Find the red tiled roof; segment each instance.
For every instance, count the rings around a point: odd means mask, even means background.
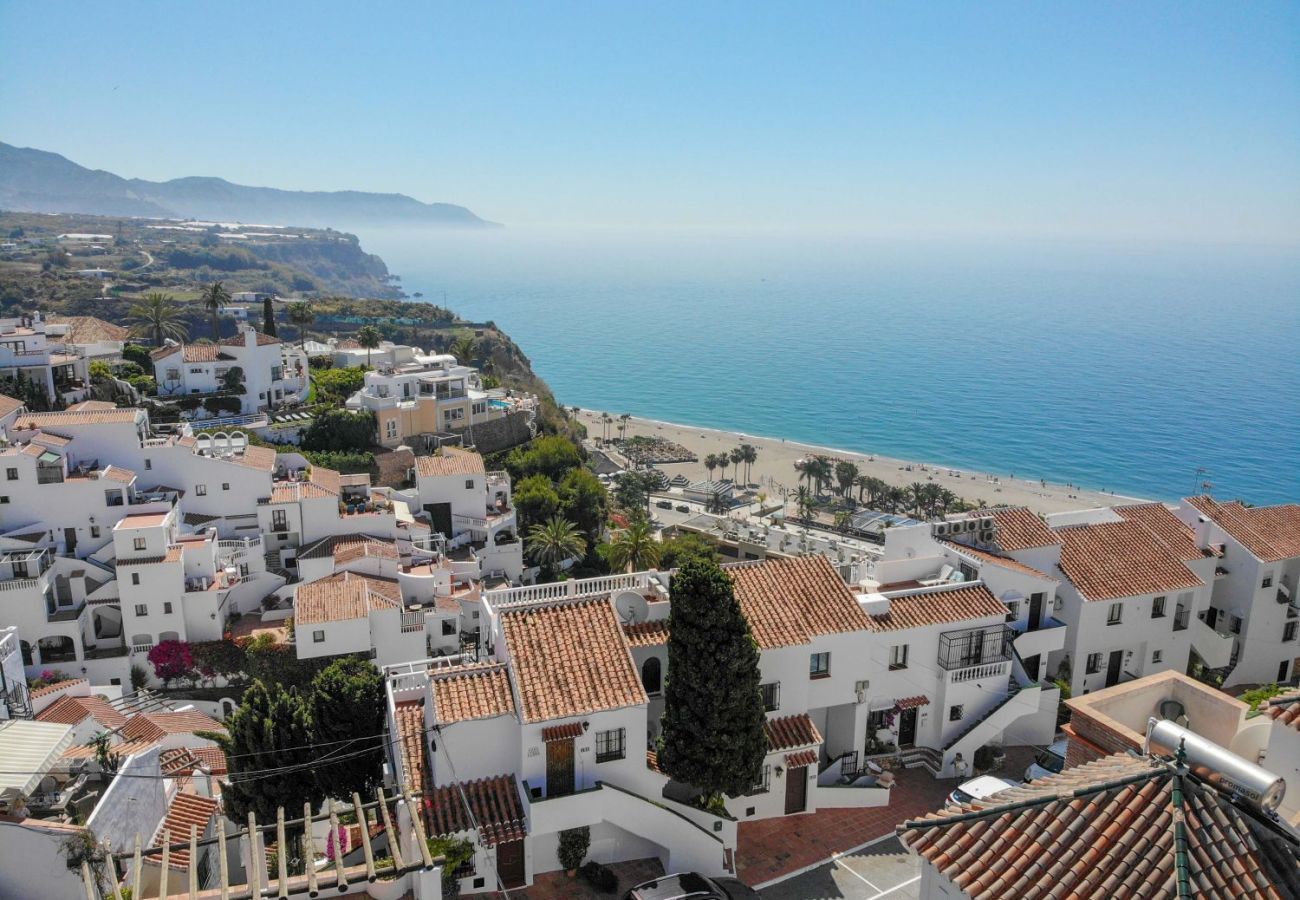
[[[441,724],[515,714],[515,707],[506,665],[501,664],[462,666],[430,672],[436,721]]]
[[[622,626],[630,646],[658,646],[667,644],[669,636],[669,624],[667,619],[651,621]]]
[[[437,455],[416,456],[417,475],[425,477],[435,477],[453,475],[484,475],[486,471],[482,456],[475,452],[448,446],[441,449],[441,453]]]
[[[822,744],[822,737],[815,725],[806,713],[782,718],[769,719],[763,724],[770,752]]]
[[[61,339],[66,343],[83,344],[102,342],[125,342],[130,336],[130,329],[92,316],[49,316],[46,321],[50,324],[68,325],[67,331]]]
[[[178,748],[162,751],[159,758],[162,772],[166,775],[188,774],[200,766],[215,775],[225,774],[229,771],[225,754],[218,746],[206,746],[195,748]]]
[[[1289,504],[1266,507],[1247,507],[1239,501],[1221,504],[1206,496],[1190,498],[1189,503],[1217,524],[1250,552],[1264,562],[1275,562],[1300,555],[1300,504]]]
[[[7,395],[0,394],[0,417],[5,417],[23,408],[23,402]]]
[[[1005,556],[959,543],[955,541],[940,539],[940,543],[969,558],[978,562],[991,564],[1049,581],[1056,582],[1055,578],[1037,569]]]
[[[1192,775],[1179,776],[1171,765],[1115,754],[1032,783],[1007,789],[989,800],[953,806],[897,827],[902,842],[968,896],[981,900],[1070,898],[1074,900],[1151,900],[1179,896],[1216,900],[1244,898],[1286,898],[1300,896],[1300,873],[1295,839]],[[1180,873],[1185,879],[1183,893],[1179,889]]]
[[[282,343],[278,337],[273,336],[254,330],[253,333],[256,337],[256,346],[267,346]],[[225,338],[220,341],[221,346],[241,347],[245,346],[245,332],[241,331],[230,337]]]
[[[544,742],[548,742],[575,739],[583,734],[582,724],[577,722],[542,728],[542,738]]]
[[[537,722],[647,703],[647,699],[621,628],[609,601],[601,599],[502,610],[500,620],[522,706],[524,722]]]
[[[1166,547],[1180,559],[1188,561],[1204,558],[1208,552],[1197,544],[1194,531],[1162,503],[1147,503],[1113,507],[1114,512],[1127,521],[1137,522],[1147,529],[1153,537]]]
[[[528,832],[518,786],[514,775],[502,775],[461,784],[435,788],[426,800],[425,807],[430,826],[430,836],[443,837],[472,830],[477,826],[484,843],[491,847],[499,843],[523,839]]]
[[[890,598],[889,612],[869,615],[871,629],[877,631],[892,631],[938,624],[954,623],[989,617],[1006,617],[1007,606],[996,598],[984,584],[963,585],[959,584],[950,588],[918,592]]]
[[[1059,566],[1086,601],[1106,600],[1145,594],[1155,594],[1198,587],[1205,583],[1182,560],[1138,521],[1125,521],[1063,527],[1056,530],[1063,543]]]
[[[337,564],[365,557],[392,559],[398,559],[399,555],[396,545],[393,541],[360,534],[349,534],[324,538],[306,547],[297,556],[301,559],[313,559],[333,556]]]
[[[299,586],[295,600],[295,622],[299,626],[355,620],[367,617],[373,609],[392,608],[400,601],[400,588],[394,580],[361,575],[351,572],[343,572]]]
[[[1276,722],[1300,732],[1300,691],[1293,691],[1270,698],[1267,702],[1266,707],[1267,714]]]
[[[189,841],[191,824],[196,826],[198,836],[201,841],[207,828],[220,805],[217,800],[188,793],[176,793],[151,847],[161,847],[163,835],[167,833],[170,844]],[[169,867],[175,869],[187,869],[190,861],[189,847],[171,849],[169,853]],[[161,862],[161,856],[154,857]]]
[[[905,710],[925,706],[930,704],[930,699],[924,695],[916,695],[896,700],[895,705],[899,710]]]
[[[143,412],[135,407],[109,410],[65,411],[30,413],[24,414],[15,420],[14,426],[15,430],[52,428],[57,431],[63,426],[120,423],[134,423],[137,417]]]
[[[95,696],[86,697],[65,695],[35,716],[38,721],[72,725],[78,724],[88,717],[93,718],[100,725],[109,729],[116,729],[127,723],[127,717],[103,698]]]
[[[803,750],[792,754],[788,754],[784,757],[785,765],[789,768],[804,766],[815,766],[818,762],[819,756],[816,750]]]
[[[170,734],[182,734],[203,731],[224,732],[224,726],[208,715],[195,711],[183,712],[157,712],[143,713],[132,716],[122,728],[118,735],[127,741],[157,741]]]
[[[870,629],[870,623],[851,591],[826,557],[818,554],[794,559],[768,559],[756,565],[726,569],[734,584],[735,596],[748,622],[755,641],[762,650],[809,643],[814,636]]]
[[[426,758],[424,734],[424,717],[423,700],[400,702],[396,704],[396,715],[403,770],[407,781],[405,787],[414,792],[423,792],[425,780]]]
[[[979,510],[968,513],[969,518],[993,517],[997,527],[995,543],[1004,552],[1014,552],[1019,550],[1057,545],[1059,541],[1053,534],[1041,517],[1026,507],[999,507]]]
[[[34,699],[44,696],[80,683],[88,683],[88,679],[64,679],[30,691],[30,697]]]

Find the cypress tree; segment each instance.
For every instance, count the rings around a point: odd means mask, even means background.
[[[665,704],[658,758],[661,769],[676,780],[698,787],[707,803],[720,795],[739,796],[750,790],[759,779],[767,745],[764,728],[765,714],[760,695],[759,651],[735,596],[731,579],[711,560],[689,559],[672,579],[667,681],[664,688]]]
[[[272,298],[266,297],[263,301],[263,332],[270,336],[277,336],[275,317]]]
[[[379,670],[367,660],[354,657],[343,657],[332,662],[313,678],[311,701],[315,738],[323,758],[338,757],[337,763],[325,762],[316,768],[316,779],[322,794],[344,800],[349,799],[354,791],[367,799],[381,782],[384,757],[384,682]]]
[[[296,690],[286,691],[281,685],[255,680],[245,693],[241,704],[225,722],[227,734],[220,742],[228,757],[230,781],[223,794],[227,814],[236,822],[245,821],[250,808],[262,822],[274,822],[277,807],[284,807],[287,819],[300,817],[304,801],[316,807],[324,798],[311,763],[322,752],[312,748],[313,737],[309,707]],[[281,770],[268,775],[270,769]]]

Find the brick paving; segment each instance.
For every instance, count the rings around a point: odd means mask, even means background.
[[[618,890],[612,893],[600,893],[579,875],[571,879],[562,871],[552,872],[536,875],[533,886],[509,890],[509,900],[607,900],[612,897],[620,897],[635,885],[665,874],[664,869],[657,858],[621,862],[609,866],[619,878]],[[468,895],[478,898],[505,897],[503,893],[485,894]]]
[[[852,809],[830,809],[808,814],[739,823],[737,878],[753,886],[828,860],[833,855],[893,833],[896,825],[925,814],[943,806],[958,779],[936,779],[924,768],[896,770],[896,781],[887,806]],[[1004,767],[996,774],[1018,782],[1038,750],[1032,747],[1008,748]]]

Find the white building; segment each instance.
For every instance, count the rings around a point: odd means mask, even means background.
[[[240,325],[240,332],[215,344],[169,344],[152,352],[159,397],[165,399],[170,396],[198,396],[206,398],[231,394],[232,373],[236,373],[241,389],[232,394],[240,398],[240,413],[247,414],[298,402],[305,398],[308,384],[306,357],[297,347],[260,332],[247,325]]]
[[[427,515],[431,530],[446,539],[446,550],[461,561],[477,563],[479,579],[517,583],[524,574],[523,548],[512,498],[510,477],[505,471],[487,471],[480,454],[448,446],[437,454],[417,457],[415,474],[418,509]]]

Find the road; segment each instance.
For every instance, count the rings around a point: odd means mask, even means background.
[[[889,839],[843,855],[821,866],[760,891],[764,900],[877,900],[917,900],[919,896],[919,861],[904,850],[896,836]]]

